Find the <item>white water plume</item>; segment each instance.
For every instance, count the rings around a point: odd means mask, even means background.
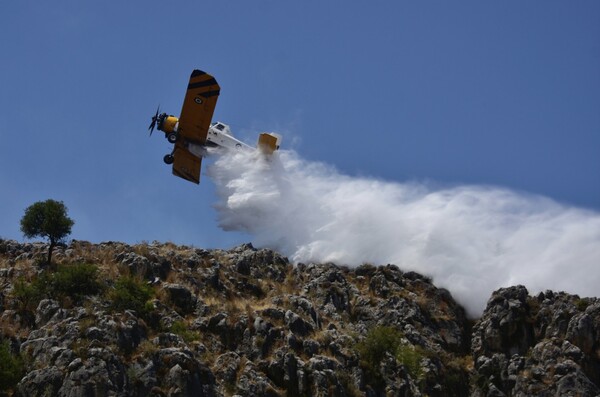
[[[600,281],[600,213],[561,205],[550,199],[490,186],[461,186],[434,190],[420,183],[398,183],[343,175],[325,164],[305,161],[292,151],[280,151],[268,162],[258,153],[240,151],[222,156],[207,171],[216,183],[219,200],[216,205],[221,227],[225,230],[243,231],[252,234],[256,245],[278,250],[295,262],[332,262],[354,267],[363,263],[382,264],[394,263],[403,270],[413,270],[432,277],[435,284],[448,289],[472,316],[480,315],[492,291],[500,287],[523,284],[533,293],[548,289],[561,290],[586,296],[598,296]]]

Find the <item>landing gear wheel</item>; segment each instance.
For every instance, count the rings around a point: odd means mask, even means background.
[[[178,137],[176,133],[169,133],[167,136],[168,141],[173,144],[177,142]]]
[[[166,164],[168,165],[173,164],[174,160],[174,156],[170,154],[166,154],[163,159]]]

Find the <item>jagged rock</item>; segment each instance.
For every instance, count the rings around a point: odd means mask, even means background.
[[[334,316],[338,313],[343,312],[349,312],[352,299],[359,294],[358,289],[345,278],[344,270],[333,264],[318,265],[314,264],[310,264],[303,269],[307,274],[307,281],[303,289],[304,293],[313,295],[320,308],[324,310],[328,314]],[[317,324],[318,328],[321,325]]]
[[[60,305],[56,300],[48,299],[42,299],[38,305],[37,310],[36,308],[35,322],[37,326],[42,326],[46,324],[60,309]]]
[[[141,396],[145,396],[151,394],[153,388],[157,386],[157,376],[156,367],[152,360],[145,360],[141,358],[131,363],[127,370],[128,380],[130,389],[132,395]]]
[[[270,397],[279,397],[279,393],[277,393],[267,376],[261,373],[253,362],[248,361],[242,370],[237,382],[236,389],[237,395],[245,397],[261,396]]]
[[[207,250],[156,242],[131,246],[113,241],[96,244],[78,241],[56,248],[56,260],[66,264],[77,262],[97,263],[102,281],[110,288],[119,276],[132,274],[146,278],[154,294],[144,313],[113,310],[110,294],[100,294],[75,303],[67,298],[40,299],[34,311],[15,299],[14,284],[19,280],[32,280],[42,270],[34,261],[45,256],[48,245],[0,240],[0,340],[10,340],[10,352],[26,358],[26,372],[14,393],[19,396],[57,395],[172,396],[334,396],[338,397],[398,395],[403,396],[540,396],[570,395],[593,396],[600,395],[600,300],[546,290],[532,298],[522,285],[494,291],[481,318],[470,322],[447,290],[435,287],[431,279],[414,272],[404,272],[395,265],[378,266],[364,265],[353,270],[330,263],[291,264],[276,252],[246,244],[227,250]],[[413,362],[400,354],[387,354],[375,363],[367,363],[358,346],[373,328],[385,326],[397,331],[400,345],[414,348]]]
[[[126,381],[125,368],[120,360],[115,354],[108,350],[103,348],[96,348],[89,351],[90,357],[84,361],[78,358],[71,362],[67,368],[68,371],[58,392],[58,396],[62,397],[91,396],[101,396],[121,394],[125,389]]]
[[[472,345],[477,375],[485,380],[484,385],[488,395],[528,396],[533,395],[566,395],[597,396],[600,392],[600,360],[594,352],[598,342],[596,336],[600,328],[597,311],[600,307],[595,300],[585,301],[585,309],[582,313],[577,305],[581,306],[579,298],[564,293],[544,292],[535,298],[529,297],[525,287],[519,286],[499,290],[494,292],[483,315],[474,328]]]
[[[135,350],[140,343],[147,337],[146,329],[139,319],[134,316],[129,312],[129,317],[120,323],[116,331],[116,344],[120,350],[126,353],[129,353]]]
[[[216,378],[226,385],[230,388],[235,385],[237,378],[237,373],[241,362],[241,358],[237,353],[233,352],[228,352],[221,355],[216,359],[213,367]]]
[[[515,354],[525,354],[533,344],[534,330],[531,324],[529,307],[527,302],[528,290],[523,286],[504,288],[494,292],[489,301],[483,316],[473,331],[473,340],[472,345],[473,353],[477,357],[483,354],[490,354],[496,352],[506,352],[510,355]]]
[[[253,326],[254,330],[256,333],[263,334],[267,334],[269,330],[272,326],[272,324],[266,321],[262,318],[262,317],[258,316],[254,318]]]
[[[93,326],[92,326],[85,331],[85,335],[87,339],[91,340],[104,341],[105,339],[105,335],[104,331],[97,327]]]
[[[171,303],[184,313],[189,313],[193,312],[196,306],[197,302],[197,298],[193,295],[191,291],[185,287],[179,284],[164,283],[163,288],[167,293],[169,299]]]
[[[172,267],[171,262],[164,257],[152,256],[151,258],[132,252],[122,252],[116,255],[115,260],[128,269],[130,274],[140,276],[146,279],[153,279],[156,277],[163,280],[166,278]]]
[[[52,356],[51,353],[55,347],[59,347],[60,341],[57,337],[47,336],[45,335],[36,339],[36,335],[31,335],[28,339],[21,344],[20,350],[21,354],[31,357],[37,361],[50,364]]]
[[[315,355],[320,351],[321,347],[321,345],[316,341],[311,339],[307,339],[303,341],[303,352],[309,357],[311,357]]]
[[[131,274],[141,276],[148,279],[154,276],[152,271],[152,267],[151,263],[149,259],[143,256],[137,254],[133,252],[126,253],[121,253],[117,255],[115,259],[128,268]]]
[[[274,320],[283,320],[285,317],[285,311],[281,309],[277,308],[270,307],[265,309],[261,311],[261,314]]]
[[[203,363],[195,359],[193,353],[187,349],[169,348],[159,349],[155,356],[154,362],[157,367],[157,372],[167,372],[163,382],[168,395],[173,396],[215,396],[215,379],[211,370]]]
[[[17,387],[17,396],[22,397],[38,397],[53,396],[57,395],[60,388],[63,382],[63,373],[55,366],[33,370],[27,373],[23,379],[19,383]]]
[[[588,306],[583,313],[578,313],[573,316],[569,322],[566,334],[566,338],[581,349],[586,355],[592,355],[600,349],[600,302]]]
[[[314,396],[329,396],[330,390],[337,390],[339,395],[343,388],[337,375],[342,369],[337,361],[325,356],[314,356],[305,364],[305,370],[310,374],[309,379],[309,387]]]
[[[252,276],[253,279],[270,279],[274,281],[281,282],[285,279],[285,277],[289,263],[287,259],[271,250],[262,249],[258,250],[253,247],[251,243],[246,243],[234,248],[229,253],[229,257],[236,271],[245,276]]]
[[[388,354],[380,364],[380,373],[381,373],[386,385],[385,389],[386,395],[403,396],[422,396],[416,384],[417,379],[412,379],[411,377],[404,367],[400,366],[395,358]]]
[[[292,295],[289,298],[290,304],[296,309],[303,312],[309,317],[311,324],[312,328],[321,328],[321,322],[319,316],[312,303],[306,298]]]
[[[51,351],[51,357],[50,362],[54,364],[57,368],[65,368],[72,362],[76,359],[76,354],[71,349],[63,347],[52,347],[50,351]]]
[[[225,328],[228,315],[224,312],[220,312],[213,316],[209,319],[207,327],[209,331],[214,333],[218,333]]]
[[[157,346],[164,348],[169,348],[173,347],[178,348],[186,348],[186,343],[182,337],[173,333],[168,332],[166,333],[161,333],[152,340],[152,343]]]
[[[285,314],[285,320],[286,324],[291,331],[296,334],[302,336],[306,336],[313,332],[314,328],[309,322],[305,321],[302,317],[288,309]]]

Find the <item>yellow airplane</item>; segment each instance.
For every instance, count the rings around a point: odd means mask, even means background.
[[[174,175],[195,183],[199,183],[202,158],[210,153],[209,148],[220,147],[226,150],[250,148],[247,144],[240,141],[232,135],[229,126],[221,122],[211,122],[221,88],[214,77],[200,70],[194,70],[191,75],[180,116],[179,118],[165,113],[159,114],[159,107],[152,119],[149,129],[151,136],[155,127],[159,130],[164,132],[167,139],[174,147],[172,152],[164,156],[164,162],[173,166],[172,171]],[[281,138],[278,134],[270,133],[260,133],[257,148],[270,155],[279,148]]]

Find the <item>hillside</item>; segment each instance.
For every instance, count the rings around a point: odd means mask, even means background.
[[[333,264],[292,264],[276,252],[244,245],[228,250],[211,250],[157,243],[132,245],[115,242],[95,244],[77,240],[56,249],[52,269],[42,263],[48,247],[44,244],[0,240],[0,386],[4,392],[21,396],[495,396],[600,396],[600,300],[548,291],[532,297],[522,285],[494,291],[481,318],[471,321],[445,289],[436,288],[430,279],[413,272],[404,272],[394,265],[378,266],[365,264],[353,270]]]

